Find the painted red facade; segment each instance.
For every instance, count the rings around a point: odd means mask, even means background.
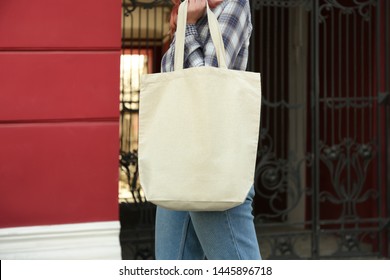
[[[7,227],[118,220],[118,190],[119,112],[118,108],[121,36],[121,0],[62,0],[58,1],[46,0],[33,1],[25,0],[1,0],[0,5],[0,193],[0,228]]]

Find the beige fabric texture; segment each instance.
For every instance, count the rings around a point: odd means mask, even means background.
[[[183,69],[184,43],[187,1],[183,1],[179,10],[176,49],[180,56],[175,55],[175,71],[171,72],[142,75],[141,82],[139,125],[139,170],[140,182],[148,201],[167,209],[193,211],[223,211],[239,205],[243,203],[253,183],[260,123],[261,91],[259,73],[226,69],[223,43],[217,20],[211,10],[207,8],[210,32],[218,54],[219,67],[198,67]],[[176,63],[179,58],[180,64]]]

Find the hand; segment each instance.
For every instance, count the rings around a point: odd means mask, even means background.
[[[194,24],[204,15],[206,8],[206,1],[208,0],[190,0],[188,1],[187,16],[187,23],[190,24]]]

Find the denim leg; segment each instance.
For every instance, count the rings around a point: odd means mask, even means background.
[[[205,255],[209,259],[238,259],[257,260],[261,259],[260,253],[253,221],[252,210],[252,203],[254,194],[254,190],[252,186],[245,202],[241,205],[226,211],[198,212],[172,211],[157,207],[156,228],[156,259],[204,259]]]
[[[179,259],[190,260],[202,260],[205,256],[193,227],[189,213],[185,211],[176,211],[168,210],[157,206],[156,218],[155,241],[155,252],[157,260],[175,260]]]
[[[190,212],[191,219],[198,238],[206,255],[207,259],[244,260],[259,260],[261,257],[253,221],[252,208],[252,204],[254,193],[253,187],[248,195],[244,204],[225,211],[217,212]]]

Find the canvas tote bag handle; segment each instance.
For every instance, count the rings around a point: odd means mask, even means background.
[[[176,38],[175,47],[174,66],[174,70],[179,70],[183,69],[184,61],[184,53],[185,33],[187,21],[187,14],[188,0],[186,0],[180,4],[178,12],[177,23]],[[212,40],[215,47],[219,68],[227,68],[226,64],[225,55],[225,50],[221,33],[219,26],[218,20],[214,14],[210,9],[207,0],[206,3],[206,8],[207,12],[208,24]]]

